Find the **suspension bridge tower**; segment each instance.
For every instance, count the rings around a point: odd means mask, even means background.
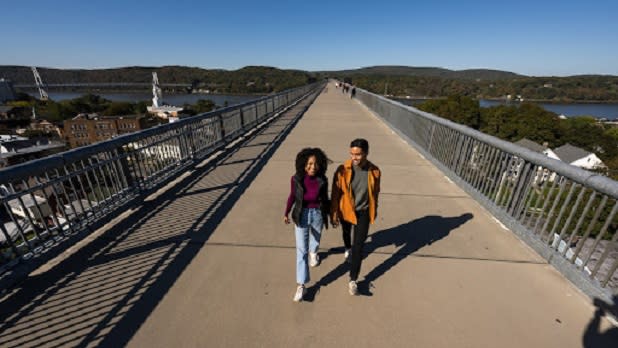
[[[178,120],[178,113],[183,110],[183,108],[169,105],[165,104],[162,99],[162,91],[160,87],[158,77],[156,72],[153,72],[152,91],[153,92],[152,105],[147,107],[148,112],[152,113],[161,118],[173,122]]]
[[[33,66],[31,68],[34,75],[35,81],[35,83],[39,91],[41,100],[48,100],[49,98],[48,94],[47,93],[44,88],[44,84],[39,73],[38,74],[37,68]]]

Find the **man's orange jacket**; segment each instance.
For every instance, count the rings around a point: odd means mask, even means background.
[[[351,184],[353,172],[352,164],[352,160],[347,160],[344,164],[340,165],[335,172],[332,183],[331,200],[331,217],[333,221],[339,221],[342,219],[353,224],[357,224],[357,220],[355,212],[355,201]],[[377,214],[378,202],[378,197],[380,190],[380,181],[381,173],[378,167],[367,160],[368,170],[368,193],[369,213],[370,223],[374,223]]]

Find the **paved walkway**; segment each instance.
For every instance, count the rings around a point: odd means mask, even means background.
[[[229,151],[212,160],[217,166],[204,165],[178,179],[177,184],[141,205],[90,243],[51,269],[27,281],[22,288],[1,301],[0,346],[60,346],[201,347],[545,347],[580,347],[594,311],[588,300],[550,266],[497,222],[481,207],[362,106],[330,85],[296,123],[307,102],[297,106]],[[369,229],[368,254],[361,271],[361,297],[347,294],[347,268],[343,261],[340,231],[334,228],[324,231],[321,247],[322,265],[311,270],[312,279],[308,302],[292,303],[295,286],[295,246],[292,226],[282,224],[282,216],[297,151],[306,146],[321,146],[332,159],[329,178],[337,164],[347,159],[349,143],[355,136],[370,140],[370,159],[382,168],[383,178],[378,222]]]

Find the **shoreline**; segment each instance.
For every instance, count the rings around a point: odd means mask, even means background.
[[[498,98],[485,97],[481,98],[472,98],[475,100],[483,100],[495,102],[510,103],[517,103],[528,102],[540,104],[561,104],[565,105],[578,104],[618,104],[618,100],[571,100],[565,101],[559,100],[533,99],[525,99],[522,101],[512,100],[508,101],[503,98]],[[436,97],[424,97],[402,96],[389,96],[386,98],[397,100],[435,100],[446,99],[449,98],[444,96]]]
[[[97,95],[98,93],[107,94],[121,93],[134,94],[152,94],[152,90],[150,89],[86,89],[49,89],[45,91],[48,93],[72,93],[93,94]],[[269,95],[269,93],[228,93],[224,92],[214,93],[194,92],[190,91],[169,90],[163,89],[163,93],[173,95],[211,95],[215,96],[219,95],[230,96],[262,96]],[[37,88],[16,88],[16,92],[21,92],[31,94],[27,92],[38,92]]]
[[[562,104],[566,105],[573,104],[618,104],[618,100],[557,100],[535,99],[525,99],[522,101],[518,101],[514,100],[508,101],[508,102],[513,103],[531,102],[532,103],[555,104]],[[507,102],[504,98],[474,98],[477,100],[483,100],[501,102]]]

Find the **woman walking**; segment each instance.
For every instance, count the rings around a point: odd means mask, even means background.
[[[310,281],[309,266],[314,267],[320,263],[318,252],[322,228],[323,226],[328,227],[328,217],[330,204],[328,200],[328,180],[325,174],[329,160],[324,152],[318,148],[304,148],[296,155],[295,166],[296,171],[291,180],[291,188],[287,203],[283,220],[285,224],[290,224],[289,214],[292,213],[292,220],[295,225],[296,249],[296,275],[297,287],[293,299],[296,302],[302,301],[305,291],[305,285]]]

